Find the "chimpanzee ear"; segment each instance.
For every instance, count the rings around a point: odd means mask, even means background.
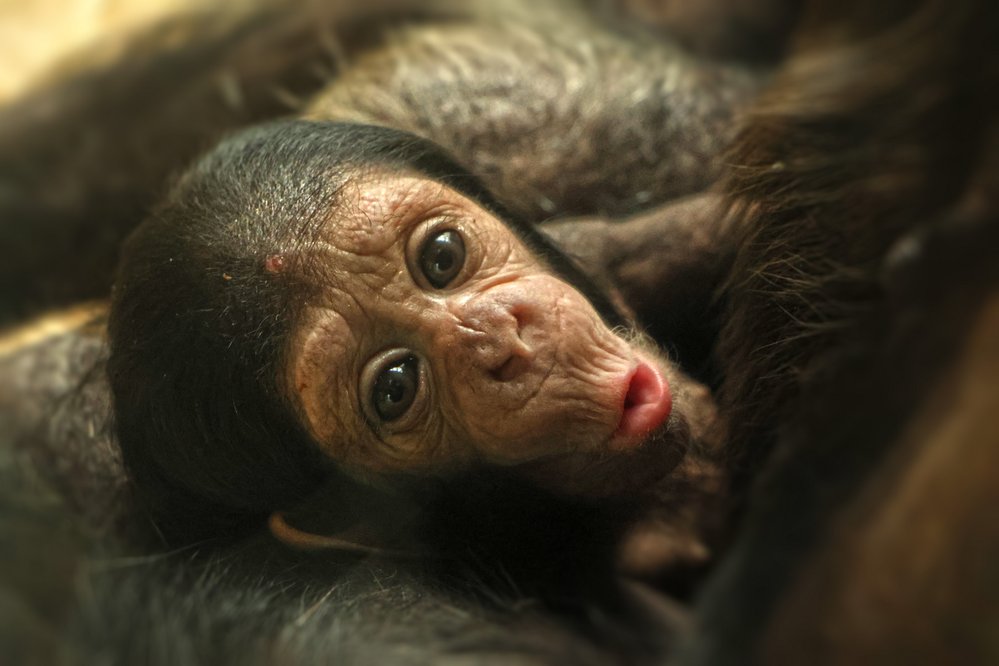
[[[358,523],[341,532],[334,534],[320,534],[293,526],[288,521],[284,513],[276,511],[269,516],[268,525],[271,535],[282,543],[296,550],[309,551],[334,551],[362,555],[372,555],[393,558],[412,558],[421,556],[420,550],[414,546],[407,549],[382,543],[382,535],[377,534],[370,526]]]
[[[419,505],[406,496],[391,494],[360,484],[355,484],[340,478],[337,483],[330,484],[290,510],[273,512],[268,519],[268,528],[274,538],[289,547],[305,551],[334,551],[346,554],[371,555],[386,557],[419,557],[425,549],[421,548],[417,536],[422,518]]]

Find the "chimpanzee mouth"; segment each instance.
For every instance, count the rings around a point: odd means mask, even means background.
[[[611,441],[611,448],[618,450],[631,449],[641,444],[648,434],[660,427],[667,421],[672,409],[672,397],[668,383],[659,370],[641,359],[637,366],[627,378],[627,388],[623,402],[621,419]]]

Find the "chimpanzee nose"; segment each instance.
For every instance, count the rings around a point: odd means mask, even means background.
[[[508,382],[515,380],[530,369],[534,355],[533,351],[523,338],[522,333],[529,319],[526,308],[515,295],[488,292],[468,298],[451,309],[457,318],[458,342],[462,347],[463,355],[471,365],[495,381]]]

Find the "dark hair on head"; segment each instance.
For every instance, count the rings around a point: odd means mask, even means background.
[[[304,259],[312,239],[336,210],[341,188],[354,173],[372,167],[420,173],[459,191],[500,214],[499,207],[482,185],[435,144],[406,133],[381,127],[330,122],[282,121],[244,131],[222,142],[184,175],[153,214],[131,235],[124,247],[111,307],[109,376],[113,394],[116,429],[124,460],[155,522],[170,540],[188,540],[223,532],[261,514],[296,504],[336,471],[304,429],[282,381],[289,341],[305,306],[315,298],[322,282]],[[607,302],[531,226],[512,224],[534,250],[583,287],[605,316],[616,317]],[[268,257],[282,256],[281,270],[268,270]]]

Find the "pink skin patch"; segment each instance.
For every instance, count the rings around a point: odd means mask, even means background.
[[[663,425],[669,417],[672,407],[672,397],[668,383],[659,370],[644,361],[639,360],[638,365],[625,380],[626,389],[623,401],[622,414],[618,427],[611,439],[610,447],[615,450],[627,450],[639,446],[651,432]]]
[[[264,264],[267,271],[271,273],[278,273],[284,270],[285,266],[285,257],[279,254],[277,255],[271,255],[266,258]]]

